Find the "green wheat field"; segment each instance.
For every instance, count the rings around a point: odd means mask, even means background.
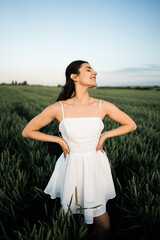
[[[43,192],[54,169],[56,161],[62,152],[61,146],[56,143],[42,142],[23,138],[21,134],[22,130],[31,119],[38,114],[49,105],[53,104],[61,91],[61,87],[53,87],[9,85],[0,85],[0,146],[1,150],[0,163],[0,239],[15,240],[62,240],[93,239],[91,227],[82,224],[82,218],[81,214],[67,214],[62,218],[62,209],[59,198],[52,200],[49,195]],[[110,138],[105,141],[103,147],[108,157],[110,164],[117,195],[115,198],[108,201],[106,207],[111,219],[110,239],[137,240],[141,240],[156,239],[160,238],[160,159],[159,155],[160,141],[160,130],[159,132],[160,120],[159,114],[160,106],[160,92],[152,90],[118,89],[89,89],[89,93],[91,97],[107,100],[115,105],[130,116],[134,120],[137,125],[137,129],[127,134]],[[41,130],[44,133],[61,136],[58,130],[58,123],[53,121]],[[105,126],[102,132],[116,128],[121,125],[106,117],[103,121]]]

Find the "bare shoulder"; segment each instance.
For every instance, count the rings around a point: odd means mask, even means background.
[[[102,98],[101,104],[102,114],[104,117],[108,115],[109,116],[111,112],[118,111],[119,110],[120,112],[120,109],[114,104],[106,100],[103,100]]]
[[[104,108],[106,108],[104,109],[108,108],[112,109],[116,107],[115,104],[112,103],[108,101],[102,99],[101,105],[102,103],[103,107]]]
[[[59,102],[56,102],[52,104],[45,108],[42,113],[45,115],[43,116],[49,116],[53,119],[57,119],[56,120],[60,118],[59,116],[61,115],[61,106]]]
[[[38,116],[42,119],[46,119],[46,122],[48,118],[48,122],[50,120],[55,120],[53,119],[57,120],[58,119],[57,123],[58,121],[59,123],[59,119],[61,115],[61,106],[59,102],[56,102],[48,106],[44,109],[43,110]]]
[[[58,102],[56,102],[52,104],[45,108],[44,110],[52,112],[56,113],[54,115],[58,112],[60,107],[60,103]]]

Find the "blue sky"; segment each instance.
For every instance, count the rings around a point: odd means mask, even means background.
[[[0,41],[0,82],[11,83],[12,79],[22,83],[25,79],[30,84],[37,84],[53,86],[61,85],[65,84],[65,69],[72,61],[79,60],[87,60],[93,68],[98,72],[97,79],[97,85],[101,86],[156,85],[160,85],[160,2],[159,0],[83,0],[79,1],[31,0],[26,1],[12,0],[0,0],[0,30],[1,34]]]

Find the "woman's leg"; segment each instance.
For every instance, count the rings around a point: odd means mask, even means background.
[[[101,235],[101,238],[99,239],[104,240],[108,239],[110,227],[110,218],[108,212],[107,214],[107,210],[105,213],[99,216],[95,217],[94,218],[94,231],[97,236],[97,237]]]

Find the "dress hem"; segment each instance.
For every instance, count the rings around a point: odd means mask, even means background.
[[[47,194],[49,194],[50,196],[51,200],[52,199],[60,198],[61,200],[61,197],[58,193],[56,196],[52,196],[51,194],[46,191],[43,191]],[[110,197],[106,199],[105,200],[105,204],[107,204],[108,200],[115,198],[117,196],[116,193]],[[100,216],[106,212],[106,210],[101,213],[97,215],[95,214],[93,217],[93,218],[96,217]],[[72,211],[72,214],[81,214],[74,211],[70,210]],[[92,222],[84,222],[87,224],[93,224],[93,220]],[[81,212],[82,215],[84,215],[84,212]],[[61,202],[62,208],[63,206]]]

